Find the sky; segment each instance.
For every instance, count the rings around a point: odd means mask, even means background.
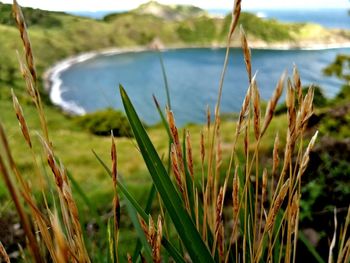
[[[147,0],[16,0],[20,5],[48,10],[57,11],[123,11],[135,8],[141,4],[147,2]],[[291,8],[295,9],[336,8],[350,8],[350,0],[243,0],[242,5],[243,9],[286,9]],[[231,9],[233,5],[233,0],[158,0],[158,2],[165,4],[181,4],[194,5],[206,9]],[[13,0],[0,0],[0,2],[11,3]]]

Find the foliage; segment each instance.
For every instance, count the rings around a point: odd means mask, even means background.
[[[62,22],[59,18],[55,17],[55,13],[38,9],[29,8],[25,8],[23,11],[24,15],[26,18],[26,22],[28,27],[33,26],[40,26],[45,28],[49,28],[62,26]],[[12,16],[11,5],[7,5],[0,2],[0,24],[7,25],[15,26],[15,24],[14,20]],[[61,13],[56,13],[59,14],[63,14]]]
[[[240,22],[244,28],[249,38],[255,39],[259,39],[263,40],[267,42],[281,41],[292,40],[291,32],[296,30],[287,24],[280,23],[276,20],[272,19],[264,19],[260,18],[253,14],[245,12],[243,12],[240,18]],[[225,17],[224,26],[221,32],[224,37],[229,29],[230,20],[230,15]]]
[[[194,20],[193,19],[180,22],[176,30],[177,34],[178,34],[180,39],[187,43],[193,43],[197,42],[201,43],[207,43],[216,39],[216,28],[215,21],[208,17],[203,16]]]
[[[155,1],[151,1],[146,3],[139,6],[139,7],[131,11],[137,14],[148,14],[157,16],[162,18],[166,20],[182,20],[190,18],[199,17],[197,16],[208,15],[204,10],[194,6],[188,5],[164,5],[159,3]]]
[[[77,124],[86,129],[93,134],[98,135],[106,136],[110,136],[112,131],[115,137],[128,137],[133,136],[127,119],[123,113],[119,111],[116,111],[108,107],[108,109],[91,113],[86,114],[82,116],[74,117]]]
[[[324,69],[324,74],[331,76],[333,75],[349,83],[350,79],[350,55],[340,54],[339,54],[331,64]]]
[[[343,54],[339,54],[331,64],[326,67],[323,71],[325,75],[330,76],[335,76],[344,81],[344,85],[342,86],[341,90],[337,95],[333,102],[335,104],[338,102],[348,102],[350,99],[350,55]]]
[[[322,88],[318,86],[312,86],[314,90],[314,99],[313,103],[316,108],[321,108],[325,107],[329,103],[327,99],[324,95]],[[275,114],[279,115],[285,113],[287,109],[287,107],[285,103],[283,103],[279,105],[278,106],[275,113]],[[304,86],[306,87],[303,87],[302,92],[305,96],[306,95],[309,88],[309,87]]]
[[[350,182],[348,177],[350,173],[350,163],[347,161],[350,157],[350,142],[346,139],[340,140],[325,136],[321,138],[319,143],[311,153],[309,166],[306,171],[302,191],[303,197],[300,204],[301,208],[300,215],[301,216],[300,227],[304,229],[308,229],[314,231],[316,239],[318,240],[314,246],[323,258],[327,258],[327,253],[329,242],[329,236],[335,231],[331,228],[325,228],[326,225],[332,225],[334,214],[334,208],[337,208],[338,225],[344,225],[350,198]]]

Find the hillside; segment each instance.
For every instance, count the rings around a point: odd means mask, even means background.
[[[136,9],[131,11],[140,14],[144,14],[153,15],[161,18],[167,20],[181,20],[198,17],[203,16],[208,16],[207,12],[197,7],[188,5],[179,5],[169,6],[160,4],[155,1],[151,1],[141,5]]]

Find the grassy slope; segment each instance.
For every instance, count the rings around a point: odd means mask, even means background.
[[[97,162],[91,151],[93,148],[108,163],[110,163],[110,138],[103,138],[91,135],[74,126],[71,120],[50,107],[46,107],[45,111],[47,112],[50,133],[56,152],[63,163],[72,173],[88,195],[93,198],[97,198],[96,205],[104,206],[110,199],[109,195],[112,190],[109,177]],[[142,195],[147,190],[147,186],[150,179],[145,166],[133,140],[126,138],[118,138],[117,145],[119,162],[118,166],[120,171],[133,189],[133,186],[138,187],[138,195]],[[5,126],[15,158],[18,162],[20,170],[28,176],[32,176],[31,168],[32,158],[24,150],[26,145],[18,126],[17,121],[10,102],[5,101],[0,104],[1,120]],[[286,120],[286,116],[279,116],[273,123],[271,129],[266,135],[266,139],[261,145],[262,151],[268,153],[272,152],[272,144],[276,131],[282,132]],[[162,127],[154,127],[149,129],[150,135],[161,155],[166,156],[167,142],[167,135],[165,131]],[[231,122],[223,122],[222,126],[223,156],[228,156],[230,151],[235,125]],[[31,129],[31,133],[36,145],[39,145],[37,134],[39,123],[35,110],[31,107],[25,106],[24,111],[25,116]],[[205,128],[197,125],[192,125],[188,127],[192,135],[194,156],[195,163],[200,164],[199,153],[200,131]],[[0,185],[0,201],[6,191]],[[36,152],[39,158],[42,149],[36,147]],[[197,168],[199,173],[200,166],[198,164]],[[283,141],[284,134],[281,135]]]

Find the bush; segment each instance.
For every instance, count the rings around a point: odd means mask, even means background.
[[[122,112],[118,111],[109,108],[105,110],[87,114],[83,116],[76,117],[76,121],[80,126],[89,131],[93,134],[103,136],[107,136],[111,134],[112,130],[115,137],[132,137],[132,134],[129,123],[125,116]]]
[[[255,37],[259,38],[267,42],[291,40],[293,38],[289,32],[293,29],[287,24],[283,24],[273,19],[263,19],[251,13],[242,12],[240,18],[240,22],[241,23],[248,36],[251,35]],[[224,38],[229,30],[229,28],[231,19],[231,15],[227,15],[224,21],[224,25],[221,33]]]
[[[62,25],[61,21],[58,18],[54,17],[53,12],[46,11],[38,9],[28,8],[24,8],[23,13],[26,18],[26,22],[27,26],[38,25],[48,28],[54,27],[58,27]],[[4,4],[0,3],[0,24],[9,25],[15,26],[15,21],[12,16],[12,8],[10,4]]]
[[[313,105],[318,108],[321,108],[326,106],[328,102],[327,103],[327,99],[324,95],[321,87],[317,86],[314,86],[314,94]],[[276,115],[285,114],[287,110],[286,104],[284,103],[278,106],[275,113]],[[305,86],[302,91],[304,96],[307,94],[308,90],[308,86]]]
[[[182,41],[187,42],[200,42],[204,43],[212,41],[216,36],[216,29],[215,22],[210,18],[203,16],[204,17],[197,18],[193,20],[194,19],[189,19],[180,23],[176,30],[179,37]]]

